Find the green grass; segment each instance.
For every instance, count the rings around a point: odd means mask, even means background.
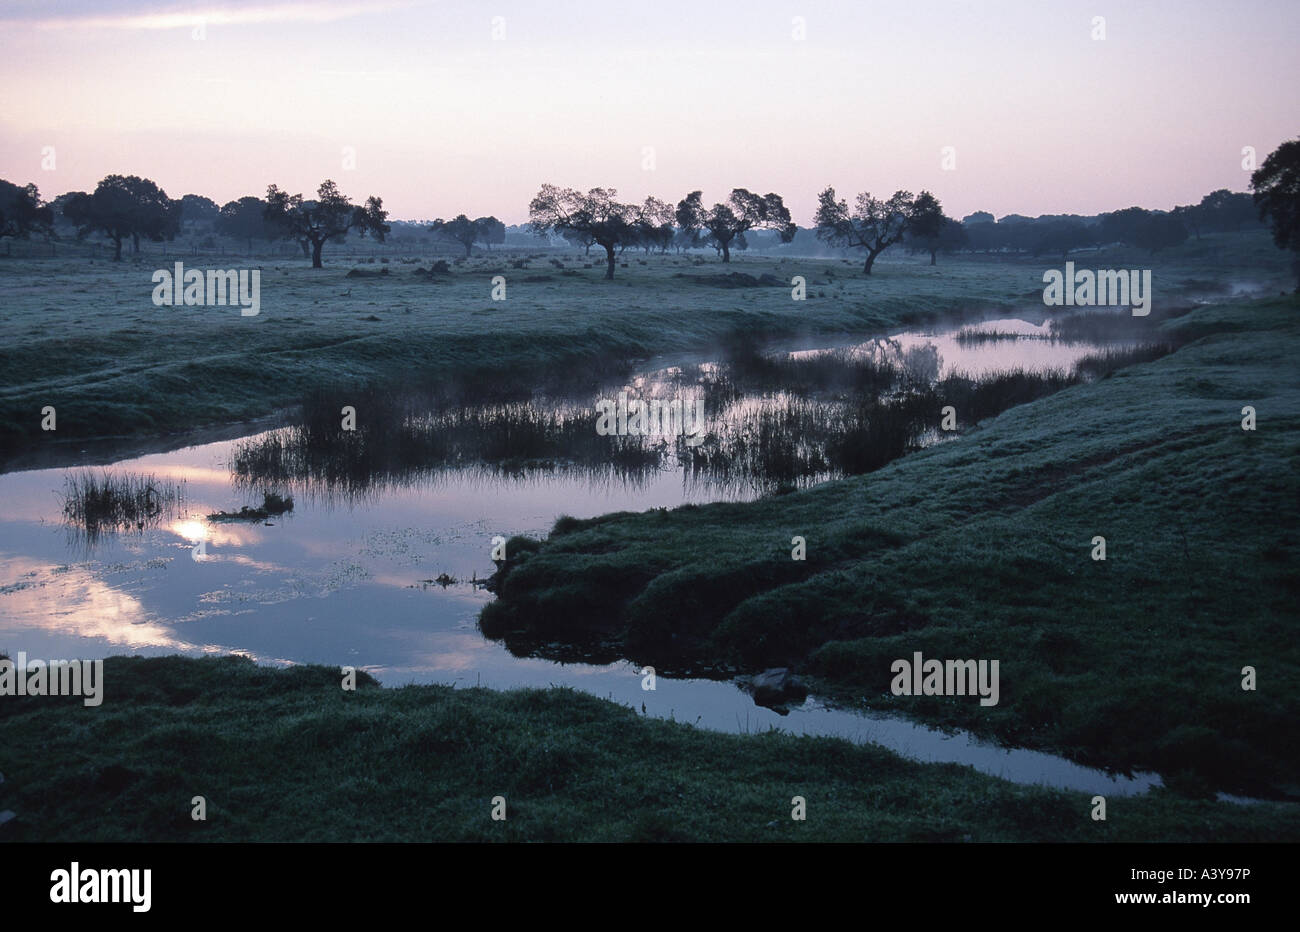
[[[484,631],[519,647],[561,641],[669,669],[707,670],[725,662],[749,669],[791,664],[847,704],[894,711],[1103,766],[1156,769],[1183,792],[1300,793],[1300,646],[1295,637],[1300,575],[1300,299],[1290,297],[1196,310],[1165,325],[1190,342],[1173,354],[1010,410],[951,441],[908,456],[877,472],[747,504],[720,504],[561,521],[543,543],[517,541],[481,622]],[[928,657],[1000,659],[1002,701],[992,708],[960,698],[892,696],[890,664],[918,650]],[[1242,691],[1241,669],[1256,666],[1260,689]],[[1240,429],[1243,405],[1258,409],[1257,431]],[[791,537],[806,537],[807,561],[791,560]],[[1094,534],[1107,538],[1106,562],[1090,559]]]
[[[1,701],[0,806],[19,817],[0,829],[0,838],[15,841],[894,841],[1262,841],[1300,838],[1300,810],[1289,804],[1241,806],[1184,799],[1160,790],[1143,797],[1108,799],[1106,822],[1091,820],[1091,795],[1018,787],[955,765],[914,764],[876,747],[771,734],[738,736],[712,734],[684,724],[647,719],[612,703],[564,689],[502,692],[434,686],[377,689],[363,679],[357,692],[342,691],[339,671],[321,666],[271,670],[240,658],[111,658],[105,663],[103,705],[85,709],[79,699],[7,698]],[[191,820],[192,798],[207,800],[207,821]],[[491,820],[492,798],[505,796],[507,820]],[[793,796],[806,799],[807,820],[791,820]]]
[[[705,351],[739,330],[769,338],[891,331],[944,317],[1041,303],[1042,271],[1060,264],[1040,259],[953,258],[935,267],[898,253],[865,279],[855,260],[736,257],[729,270],[711,258],[625,255],[614,282],[604,282],[598,262],[586,270],[580,253],[550,253],[514,268],[525,250],[475,257],[433,283],[413,274],[428,258],[373,246],[360,258],[348,245],[326,251],[326,268],[313,271],[301,257],[244,258],[231,255],[191,255],[186,247],[170,253],[148,243],[139,263],[75,257],[39,258],[34,244],[16,244],[31,254],[0,259],[0,373],[0,456],[22,457],[67,441],[110,436],[153,437],[269,415],[326,386],[437,384],[457,379],[487,380],[610,367],[611,362],[664,353]],[[1151,259],[1125,250],[1076,256],[1081,267],[1152,266],[1158,297],[1229,286],[1235,281],[1271,287],[1286,280],[1286,257],[1262,233],[1208,238]],[[261,314],[246,319],[231,307],[154,307],[151,273],[178,260],[193,268],[261,267]],[[725,289],[699,284],[694,279],[730,270],[808,279],[808,301],[793,301],[788,287]],[[346,273],[375,250],[393,255],[385,277],[348,279]],[[40,410],[48,404],[57,408],[57,431],[41,431]],[[491,301],[491,277],[506,276],[507,301]],[[552,255],[566,263],[564,273],[550,266]],[[552,276],[548,282],[525,282],[539,273]]]

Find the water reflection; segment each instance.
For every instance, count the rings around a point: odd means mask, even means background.
[[[317,460],[309,443],[296,452],[282,431],[133,458],[114,464],[111,472],[183,485],[184,493],[155,516],[112,532],[72,534],[59,497],[66,474],[56,469],[0,475],[0,649],[36,657],[88,658],[122,654],[237,652],[265,662],[352,665],[372,671],[388,686],[409,682],[453,682],[502,688],[566,684],[657,714],[728,731],[768,728],[876,741],[923,759],[959,760],[1020,781],[1138,793],[1151,782],[1124,783],[1046,755],[1031,757],[961,740],[938,741],[917,726],[806,705],[781,718],[728,682],[660,677],[658,691],[643,693],[637,673],[612,650],[591,652],[586,663],[553,662],[545,656],[570,659],[572,645],[506,645],[482,637],[476,619],[491,595],[474,583],[494,571],[490,556],[493,536],[544,535],[561,515],[584,518],[612,512],[757,497],[783,481],[810,482],[848,467],[853,450],[843,439],[883,421],[882,411],[920,393],[855,395],[854,384],[910,386],[951,376],[954,355],[967,372],[983,346],[913,342],[905,333],[861,351],[871,365],[755,363],[751,370],[710,365],[671,367],[627,384],[666,397],[691,384],[711,397],[728,428],[694,451],[643,442],[615,464],[593,431],[591,410],[563,404],[505,413],[496,423],[482,412],[465,415],[440,448],[425,446],[418,456],[394,456],[371,433],[346,450],[343,464]],[[215,522],[207,516],[258,504],[267,490],[294,494],[294,510],[264,522]],[[814,385],[814,398],[762,385],[772,371]],[[481,450],[524,450],[526,436],[536,459],[483,462]],[[926,442],[926,436],[910,433],[903,446]],[[430,431],[418,416],[400,421]],[[444,575],[459,582],[429,585]],[[898,407],[904,428],[911,414]]]

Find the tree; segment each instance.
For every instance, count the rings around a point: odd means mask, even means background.
[[[53,231],[54,213],[50,206],[41,201],[37,185],[30,183],[22,187],[0,178],[0,237],[26,238],[33,232],[40,233],[48,237]]]
[[[634,223],[638,243],[649,253],[654,247],[664,252],[672,242],[675,232],[674,223],[674,211],[671,205],[653,196],[648,196],[642,205],[638,208]]]
[[[819,205],[814,218],[818,238],[836,246],[865,249],[867,253],[864,265],[864,274],[871,275],[874,261],[887,248],[901,241],[907,231],[915,200],[910,192],[899,190],[887,201],[882,201],[865,192],[858,194],[852,213],[844,200],[836,200],[834,188],[829,187],[819,194]]]
[[[1150,216],[1150,212],[1140,207],[1135,206],[1128,208],[1100,215],[1100,240],[1105,243],[1118,243],[1131,246],[1136,244],[1138,227],[1144,220]]]
[[[539,236],[555,231],[568,238],[570,233],[576,236],[590,236],[592,242],[605,248],[607,261],[606,280],[613,280],[617,246],[636,242],[634,222],[638,212],[635,205],[618,202],[616,189],[594,188],[585,193],[574,189],[545,184],[530,204],[530,223]]]
[[[355,205],[340,192],[333,180],[326,180],[318,188],[316,200],[304,200],[301,194],[289,195],[273,184],[268,187],[264,217],[279,237],[305,241],[311,245],[312,268],[322,268],[321,255],[324,243],[331,240],[342,241],[350,230],[355,229],[361,237],[371,234],[381,243],[391,228],[386,222],[387,212],[382,209],[382,199],[369,196],[365,205]]]
[[[1030,250],[1034,256],[1059,253],[1063,263],[1071,250],[1092,244],[1094,238],[1088,227],[1082,221],[1075,219],[1049,219],[1027,224],[1033,232],[1033,238]]]
[[[944,215],[940,202],[929,191],[922,191],[914,201],[908,224],[907,235],[912,249],[929,253],[932,266],[936,264],[936,255],[941,247],[941,240],[945,230],[953,221]]]
[[[504,223],[493,216],[480,217],[474,222],[480,229],[479,241],[490,250],[491,245],[500,245],[505,243],[506,227]]]
[[[1196,208],[1203,229],[1220,232],[1236,232],[1245,223],[1249,223],[1257,219],[1256,211],[1250,195],[1243,192],[1232,192],[1226,189],[1220,189],[1207,194]]]
[[[79,239],[94,232],[101,232],[114,242],[114,261],[120,261],[123,240],[130,238],[137,252],[141,236],[157,242],[175,235],[179,230],[180,217],[179,202],[171,201],[163,190],[152,181],[135,176],[110,175],[101,180],[92,195],[78,192],[69,197],[64,206],[64,216],[77,226]]]
[[[471,255],[473,244],[480,239],[482,231],[477,221],[471,220],[463,213],[448,221],[437,219],[429,226],[429,231],[457,242],[465,249],[466,259]]]
[[[266,202],[254,196],[246,196],[236,201],[231,201],[221,207],[214,228],[218,234],[246,239],[250,255],[252,251],[252,239],[257,238],[275,239],[280,236],[281,231],[269,224],[266,218]]]
[[[583,231],[568,229],[560,231],[562,237],[566,240],[584,249],[584,255],[589,255],[590,247],[595,244],[595,240],[594,235],[587,231]]]
[[[778,232],[782,242],[791,242],[797,229],[780,196],[772,193],[760,196],[742,188],[735,188],[731,193],[726,204],[719,203],[706,210],[702,203],[702,192],[696,190],[678,203],[675,214],[678,226],[690,231],[705,230],[721,251],[723,263],[729,262],[731,242],[738,236],[752,229],[771,229]]]
[[[215,202],[205,196],[186,194],[180,199],[181,223],[197,224],[202,223],[215,223],[219,215],[219,207]]]
[[[1277,247],[1300,253],[1300,139],[1283,142],[1252,175],[1251,186],[1254,191],[1253,199],[1261,219],[1271,222],[1273,239]],[[1297,292],[1300,293],[1300,254],[1295,264],[1298,279]]]
[[[1135,236],[1134,245],[1153,254],[1164,248],[1180,245],[1187,240],[1188,233],[1181,217],[1172,213],[1149,213],[1138,221]]]

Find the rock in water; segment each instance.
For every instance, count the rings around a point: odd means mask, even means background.
[[[756,704],[771,707],[787,704],[792,701],[802,701],[807,695],[808,689],[792,675],[788,668],[772,668],[755,675],[750,682],[751,690]]]

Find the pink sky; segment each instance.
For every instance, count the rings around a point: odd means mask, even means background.
[[[0,12],[0,178],[37,183],[45,197],[92,188],[107,173],[152,177],[172,196],[201,192],[220,203],[276,185],[305,193],[331,177],[355,200],[378,194],[395,220],[484,213],[521,223],[538,185],[613,186],[629,201],[652,194],[674,202],[698,187],[712,202],[737,186],[783,195],[797,222],[808,225],[818,191],[829,184],[851,200],[857,191],[932,190],[954,217],[985,208],[997,214],[1092,213],[1137,204],[1158,209],[1196,201],[1212,188],[1248,189],[1241,149],[1253,145],[1259,158],[1299,132],[1300,4],[1292,2],[903,2],[587,3],[360,2],[341,0],[158,3],[123,0],[66,3],[11,0]],[[955,149],[955,170],[940,166],[944,146]],[[1105,16],[1105,39],[1093,39],[1096,16]],[[54,169],[41,165],[45,146],[54,148]],[[355,167],[344,168],[345,146],[355,150]]]

